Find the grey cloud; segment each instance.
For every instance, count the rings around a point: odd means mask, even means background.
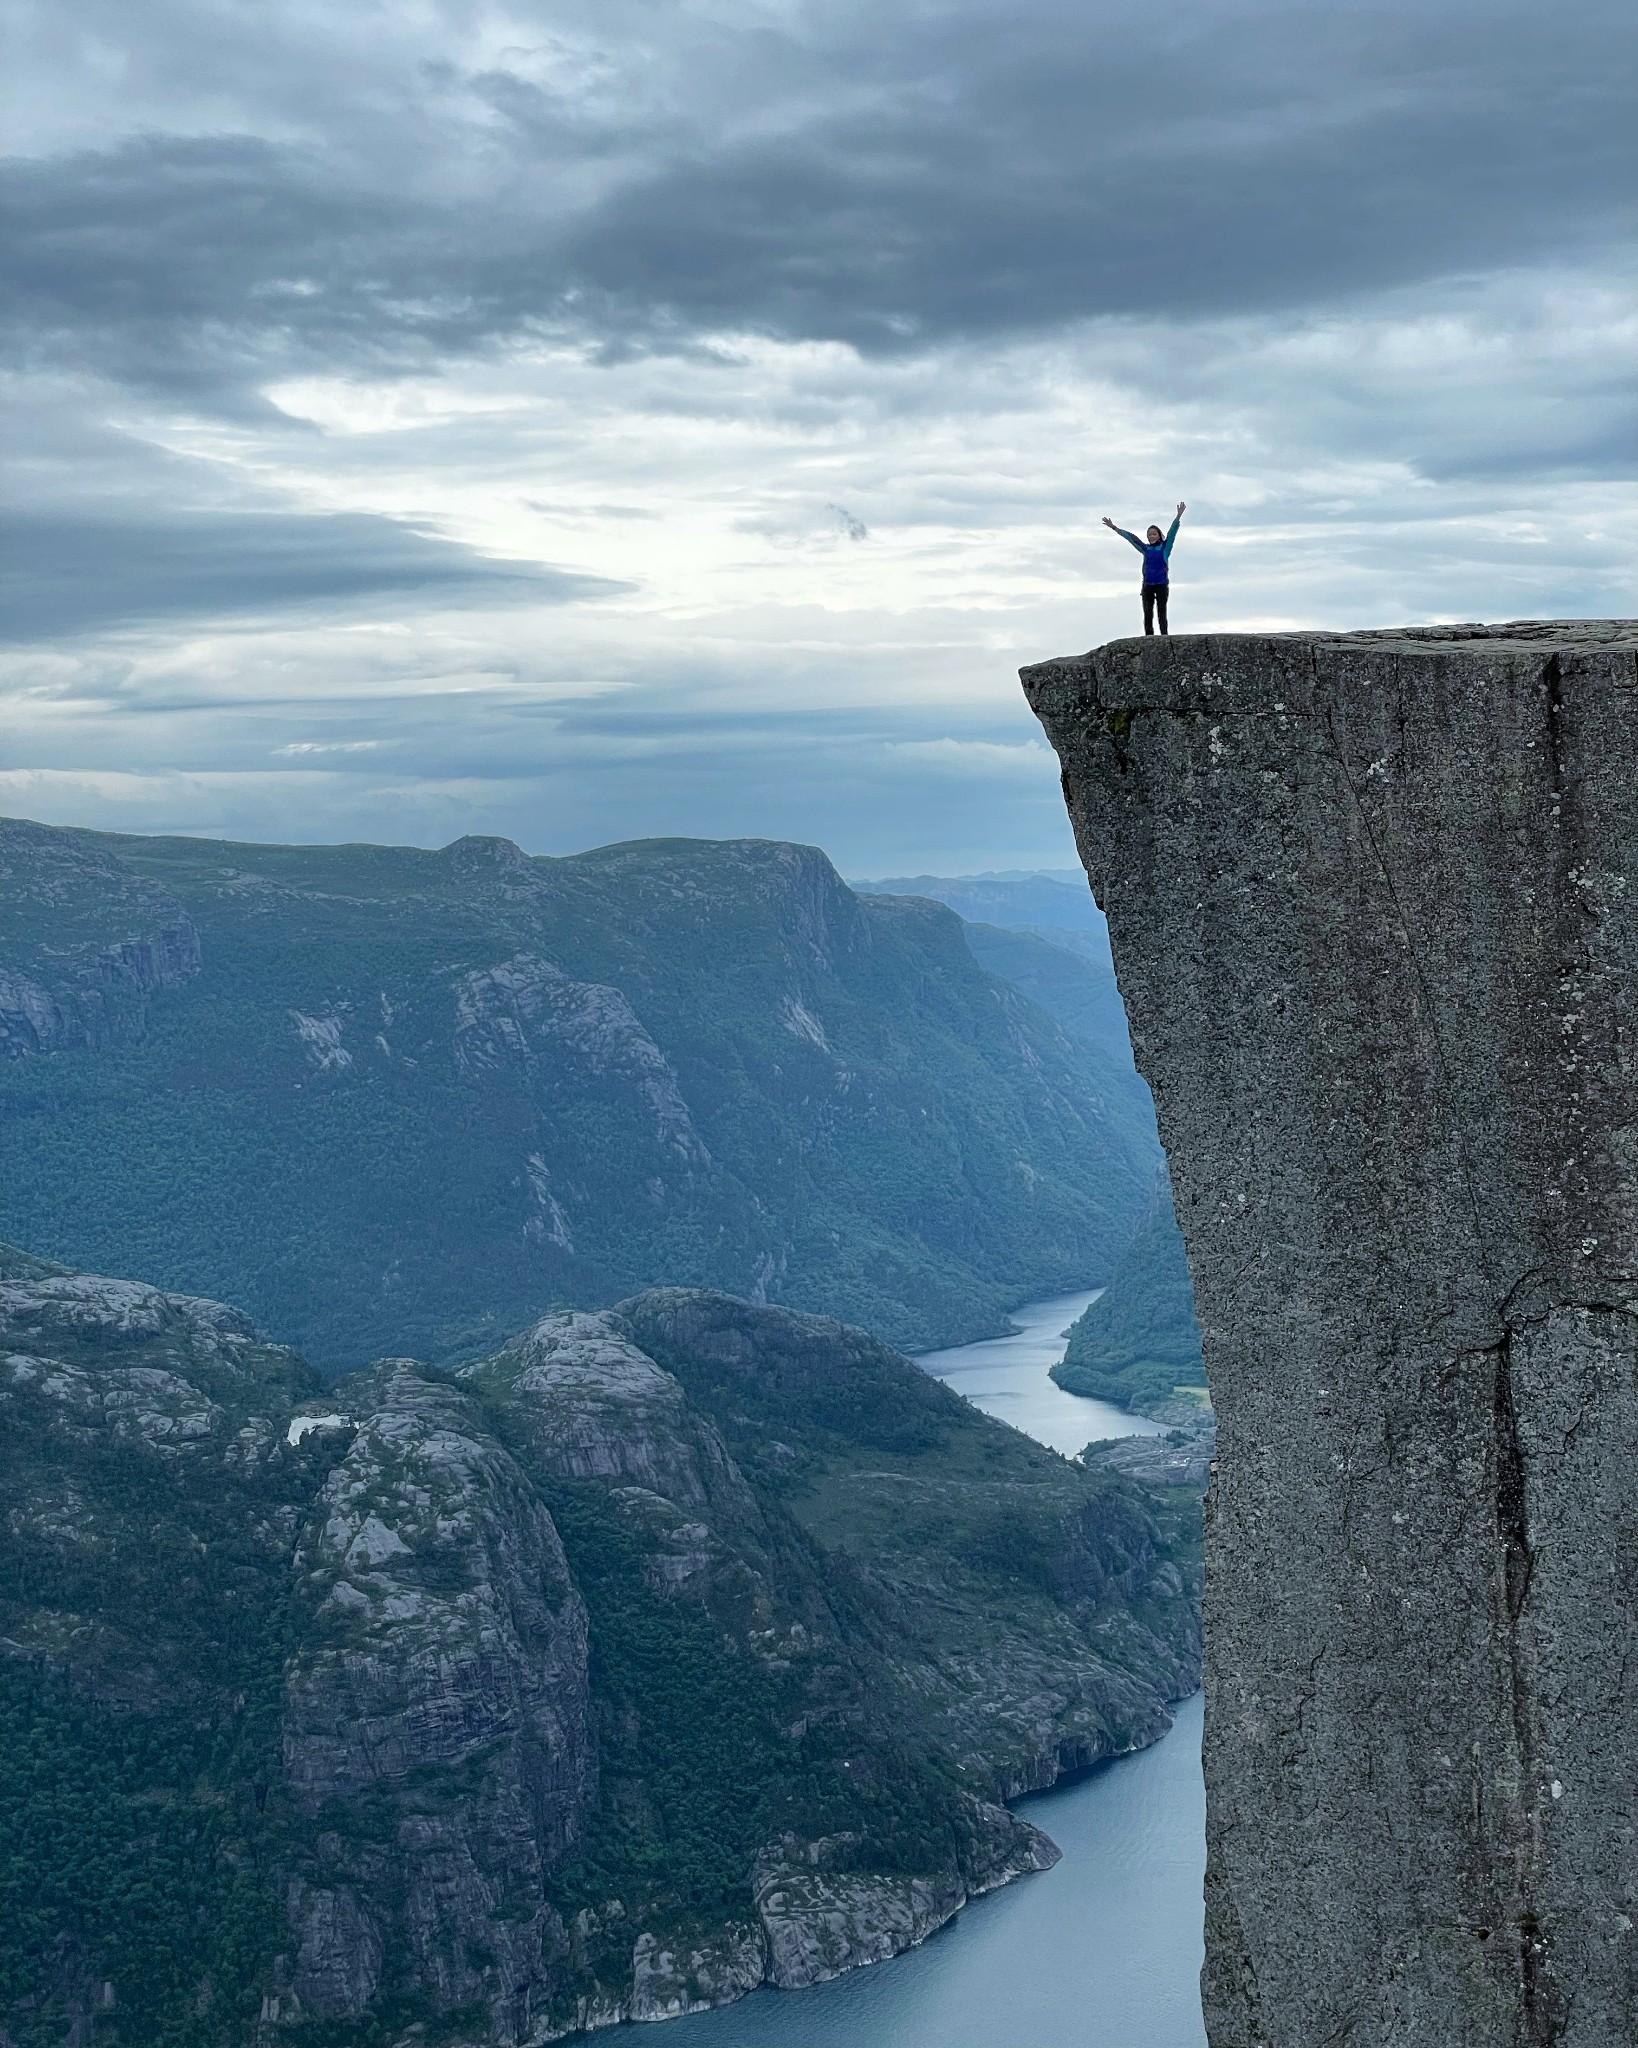
[[[797,131],[694,153],[606,196],[571,243],[577,269],[634,317],[657,304],[701,325],[747,320],[785,333],[837,335],[866,348],[907,348],[947,336],[1014,332],[1097,315],[1193,315],[1296,305],[1551,253],[1563,259],[1632,230],[1635,151],[1629,94],[1611,52],[1632,42],[1630,11],[1597,5],[1569,17],[1448,3],[1434,12],[1373,8],[1128,11],[1120,27],[1077,10],[975,15],[953,35],[947,16],[919,17],[920,40],[900,50],[903,86],[884,106],[823,110]]]
[[[14,361],[29,367],[78,363],[149,391],[211,393],[221,402],[238,387],[288,368],[342,361],[398,366],[430,358],[473,319],[470,298],[436,282],[448,228],[432,212],[355,190],[310,154],[250,137],[186,138],[149,135],[110,150],[10,165],[6,206],[7,333]]]
[[[1620,279],[1632,219],[1631,0],[1597,0],[1555,16],[1505,0],[1281,1],[940,0],[705,10],[586,0],[586,63],[540,86],[493,33],[462,70],[462,7],[355,28],[348,12],[146,0],[125,139],[14,164],[8,182],[11,349],[33,372],[11,499],[36,515],[10,555],[17,637],[122,632],[116,648],[70,649],[56,709],[27,736],[31,766],[152,779],[155,827],[442,839],[483,828],[559,848],[648,831],[794,833],[884,869],[945,865],[1066,851],[1048,763],[1035,790],[1021,714],[964,726],[926,708],[962,644],[1016,628],[1021,645],[986,653],[999,692],[1042,634],[1070,646],[1131,625],[1132,602],[1052,592],[1057,569],[997,571],[998,611],[807,615],[737,621],[714,585],[702,616],[530,641],[536,622],[406,637],[399,689],[348,634],[259,657],[247,637],[211,669],[163,658],[179,622],[568,602],[628,587],[492,559],[391,518],[303,515],[264,480],[343,504],[408,464],[417,506],[484,476],[632,525],[630,556],[648,546],[642,470],[617,452],[647,406],[730,427],[772,408],[838,452],[867,448],[881,424],[947,452],[899,480],[864,461],[780,477],[734,524],[867,580],[905,527],[1072,526],[1104,483],[1096,428],[1059,462],[985,417],[1052,409],[1054,383],[1154,398],[1155,468],[1241,469],[1250,491],[1215,509],[1185,475],[1164,492],[1197,508],[1181,617],[1383,623],[1395,617],[1623,608],[1627,530],[1595,508],[1569,540],[1538,538],[1546,478],[1628,475],[1634,412],[1618,310],[1577,355],[1542,343],[1578,316],[1545,285]],[[533,365],[516,377],[540,408],[336,437],[274,409],[265,387],[298,372],[388,376],[545,337],[709,361],[611,374],[590,404],[621,408],[606,484],[591,439],[527,438],[562,395]],[[1474,361],[1372,352],[1369,329],[1427,319],[1475,337]],[[774,375],[711,339],[736,331],[857,343]],[[206,452],[205,415],[237,417],[218,462],[165,456],[93,426],[99,415]],[[865,671],[885,702],[914,679],[919,705],[877,715],[810,708]],[[1354,462],[1448,487],[1405,493],[1315,481]],[[133,32],[117,0],[83,0],[107,47]],[[714,716],[752,688],[790,713]],[[438,63],[406,58],[411,33],[447,43]],[[701,477],[735,435],[696,437]],[[547,32],[517,0],[520,44]],[[166,777],[200,777],[186,813]],[[120,132],[105,107],[80,136]]]
[[[313,605],[332,611],[353,601],[412,598],[418,603],[561,603],[610,595],[630,586],[527,564],[501,561],[387,518],[365,514],[310,515],[267,511],[106,513],[90,510],[7,517],[0,525],[0,608],[13,641],[42,640],[161,621],[289,612]]]
[[[12,176],[17,317],[43,348],[88,348],[110,372],[143,384],[233,388],[294,365],[343,362],[389,368],[547,331],[589,333],[611,347],[668,346],[725,326],[903,352],[955,337],[1023,333],[1097,315],[1184,317],[1289,307],[1505,263],[1611,248],[1633,228],[1634,128],[1618,52],[1632,36],[1626,0],[1594,0],[1572,13],[1454,0],[1434,11],[1381,2],[1318,9],[1182,4],[1165,13],[1040,0],[1025,9],[830,10],[783,34],[745,34],[736,72],[687,76],[669,116],[621,132],[606,110],[595,121],[500,68],[464,81],[496,123],[480,154],[464,126],[444,130],[448,178],[359,164],[348,135],[293,146],[249,137],[148,137],[115,150],[23,165]],[[451,68],[444,66],[416,139],[435,161]]]

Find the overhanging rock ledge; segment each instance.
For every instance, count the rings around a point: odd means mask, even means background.
[[[1208,1515],[1206,2016],[1212,2048],[1613,2048],[1638,2041],[1638,623],[1537,623],[1128,641],[1023,671],[1024,688],[1057,750],[1082,858],[1106,913],[1140,1067],[1154,1090],[1195,1285],[1220,1434]]]

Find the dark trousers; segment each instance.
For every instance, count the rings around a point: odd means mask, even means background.
[[[1143,584],[1142,589],[1142,600],[1145,635],[1152,635],[1155,630],[1155,617],[1158,612],[1159,631],[1162,636],[1168,635],[1167,611],[1169,588],[1168,584]]]

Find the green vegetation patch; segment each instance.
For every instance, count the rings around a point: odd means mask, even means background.
[[[1052,1370],[1052,1378],[1071,1393],[1103,1399],[1139,1414],[1164,1404],[1186,1389],[1205,1392],[1205,1372],[1190,1276],[1168,1189],[1163,1190],[1116,1266],[1107,1288],[1071,1328],[1063,1361]]]
[[[246,1755],[244,1726],[201,1727],[178,1715],[155,1717],[101,1710],[58,1677],[0,1660],[0,1996],[12,2034],[26,2048],[56,2048],[76,2023],[90,2026],[94,2040],[175,2048],[207,2048],[244,2039],[256,2017],[263,1968],[283,1935],[282,1911],[254,1841],[254,1780],[268,1759]]]
[[[673,1913],[708,1922],[751,1915],[750,1868],[759,1849],[788,1829],[807,1839],[844,1834],[854,1839],[837,1867],[915,1873],[949,1861],[954,1853],[955,1774],[935,1761],[860,1743],[856,1724],[812,1713],[805,1666],[779,1675],[724,1635],[704,1610],[658,1596],[644,1580],[645,1547],[622,1520],[606,1489],[594,1482],[541,1485],[589,1612],[592,1688],[598,1703],[602,1797],[578,1853],[552,1880],[550,1895],[566,1916],[617,1899],[641,1915]]]

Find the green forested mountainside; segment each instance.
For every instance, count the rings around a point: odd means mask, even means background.
[[[443,850],[275,847],[86,833],[11,822],[3,832],[7,874],[0,1017],[7,1052],[0,1228],[42,1254],[232,1298],[331,1373],[394,1345],[441,1363],[472,1356],[548,1305],[605,1302],[649,1283],[703,1284],[847,1316],[906,1346],[956,1341],[994,1329],[1018,1300],[1102,1279],[1141,1211],[1156,1155],[1152,1126],[1126,1074],[976,964],[954,915],[929,902],[854,896],[817,850],[768,842],[642,841],[563,859],[529,859],[507,841],[467,839]]]
[[[1132,1060],[1124,1008],[1116,984],[1106,922],[1082,874],[1068,871],[1039,871],[947,877],[929,875],[854,883],[862,894],[894,893],[942,902],[963,918],[973,955],[990,971],[1013,983],[1072,1033],[1130,1069]]]
[[[919,878],[856,884],[861,889],[897,889],[942,901],[962,914],[970,950],[985,969],[1007,980],[1057,1020],[1067,1032],[1127,1069],[1151,1134],[1154,1116],[1148,1092],[1131,1068],[1131,1048],[1102,915],[1079,875],[1041,873]],[[1180,1407],[1173,1389],[1203,1387],[1205,1378],[1190,1276],[1168,1193],[1141,1215],[1105,1291],[1076,1324],[1055,1377],[1068,1391],[1110,1400],[1143,1413],[1169,1406],[1180,1416],[1195,1404],[1186,1396]]]
[[[1080,938],[1083,934],[1058,934],[1012,929],[968,921],[963,925],[970,951],[983,969],[1007,981],[1061,1024],[1070,1035],[1090,1045],[1129,1076],[1135,1099],[1152,1120],[1148,1091],[1135,1077],[1124,1008],[1112,970],[1060,941],[1065,937]]]
[[[1106,1290],[1071,1327],[1063,1360],[1052,1371],[1052,1377],[1068,1391],[1111,1401],[1136,1412],[1153,1413],[1172,1402],[1178,1389],[1204,1388],[1205,1380],[1200,1335],[1194,1312],[1192,1284],[1174,1214],[1169,1185],[1163,1185],[1143,1222],[1118,1263]]]
[[[687,1289],[648,1292],[612,1311],[551,1314],[456,1377],[395,1357],[328,1388],[231,1309],[0,1252],[0,1466],[9,1536],[0,1560],[0,2028],[20,2048],[94,2039],[115,2048],[211,2048],[285,2040],[351,2048],[405,2036],[512,2044],[626,2016],[657,2018],[770,1982],[800,1985],[908,1946],[980,1890],[1053,1860],[1051,1845],[996,1800],[1157,1736],[1198,1675],[1198,1507],[1068,1463],[986,1417],[861,1330]]]

